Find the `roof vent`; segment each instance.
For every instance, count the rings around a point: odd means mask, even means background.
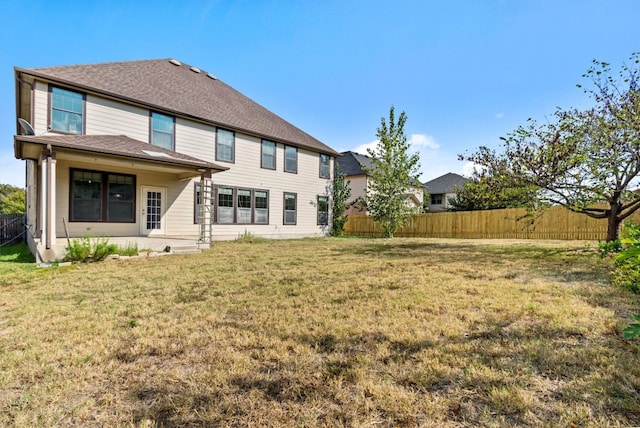
[[[181,62],[177,60],[173,59],[170,59],[169,62],[174,65],[179,66],[181,66]]]
[[[201,73],[201,70],[197,68],[192,66],[191,68],[190,66],[190,70],[196,73]]]
[[[208,73],[207,76],[208,77],[214,80],[218,80],[216,79],[218,78]]]

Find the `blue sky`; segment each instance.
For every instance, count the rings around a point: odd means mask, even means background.
[[[35,67],[171,57],[207,71],[338,151],[351,150],[363,152],[375,139],[376,129],[392,104],[408,115],[405,131],[421,157],[422,182],[449,172],[464,173],[465,164],[457,160],[457,155],[481,146],[499,147],[499,139],[531,117],[542,121],[557,108],[589,106],[591,101],[576,86],[594,58],[610,62],[616,70],[635,51],[640,51],[640,1],[557,0],[553,1],[468,0],[430,1],[409,0],[187,1],[41,1],[0,0],[0,183],[24,185],[23,162],[14,159],[12,145],[16,129],[13,67]]]

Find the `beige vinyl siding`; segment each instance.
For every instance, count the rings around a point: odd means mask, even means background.
[[[233,239],[246,231],[270,238],[294,238],[312,236],[325,236],[328,232],[328,226],[317,226],[317,195],[327,195],[331,180],[319,178],[319,153],[298,148],[298,174],[284,172],[284,145],[278,142],[276,146],[276,170],[261,169],[261,139],[236,132],[235,163],[219,163],[230,168],[229,170],[213,176],[214,184],[269,191],[269,225],[242,224],[238,225],[213,225],[213,240]],[[283,192],[297,193],[297,225],[283,225]]]
[[[34,88],[34,116],[32,125],[36,135],[42,135],[48,131],[48,86],[45,82],[36,81]]]
[[[86,135],[126,135],[131,138],[146,142],[149,142],[149,110],[102,98],[91,95],[87,95],[85,104],[86,120]]]
[[[349,185],[351,190],[351,196],[347,202],[352,202],[359,198],[366,198],[367,176],[363,175],[358,176],[351,176],[346,178],[346,181],[350,181]]]
[[[190,121],[180,118],[176,118],[176,127],[175,131],[176,139],[176,151],[188,155],[210,162],[215,162],[215,127],[213,126]]]

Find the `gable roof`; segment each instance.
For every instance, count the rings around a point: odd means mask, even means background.
[[[456,188],[461,188],[468,180],[468,179],[458,174],[452,173],[447,173],[437,178],[427,182],[423,184],[429,194],[435,194],[454,193],[456,190]]]
[[[177,61],[168,59],[132,61],[24,69],[15,67],[16,74],[23,73],[53,82],[74,87],[101,95],[125,100],[135,104],[141,104],[158,111],[202,121],[215,125],[288,144],[336,156],[337,152],[321,142],[250,99],[207,72]]]
[[[368,156],[359,154],[351,151],[341,152],[335,160],[339,167],[339,171],[347,176],[367,175],[362,166],[371,169],[372,165],[372,161]]]
[[[339,168],[339,172],[343,173],[347,176],[368,175],[364,168],[373,169],[373,164],[372,159],[368,156],[350,151],[340,152],[340,156],[336,157],[335,161]],[[423,187],[423,185],[417,180],[412,179],[410,183],[416,187]]]
[[[155,163],[160,163],[220,171],[225,171],[229,168],[179,153],[133,139],[123,135],[47,135],[45,136],[14,136],[14,143],[15,157],[19,159],[29,158],[24,149],[24,144],[33,144],[86,152],[111,155],[118,157],[134,158]]]

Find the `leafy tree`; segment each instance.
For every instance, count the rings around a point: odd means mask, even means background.
[[[342,236],[344,231],[344,225],[346,224],[348,217],[345,213],[349,206],[346,201],[350,198],[351,194],[350,181],[345,181],[346,175],[340,171],[337,163],[335,164],[334,179],[332,185],[332,220],[333,218],[331,234],[333,236]]]
[[[552,121],[540,124],[530,118],[526,126],[521,126],[503,138],[503,151],[499,153],[482,146],[474,154],[461,156],[461,159],[472,161],[486,170],[488,175],[503,188],[533,188],[536,194],[535,202],[541,204],[561,205],[573,211],[608,221],[607,242],[617,240],[620,223],[640,207],[640,194],[638,190],[640,167],[640,71],[637,67],[640,60],[638,53],[631,56],[633,66],[623,66],[617,79],[613,77],[608,63],[594,60],[593,65],[583,76],[589,78],[594,85],[583,90],[596,102],[594,106],[585,110],[571,109],[556,111]]]
[[[476,170],[470,180],[467,181],[462,188],[458,188],[454,197],[449,199],[449,211],[465,211],[497,209],[525,207],[529,208],[536,199],[536,190],[533,186],[523,187],[509,187],[501,186],[500,181],[483,171]]]
[[[392,237],[398,228],[405,223],[413,211],[407,203],[407,196],[413,183],[417,182],[419,174],[419,154],[408,154],[409,145],[404,130],[405,123],[407,118],[404,111],[395,122],[394,106],[390,108],[388,125],[383,116],[381,120],[381,125],[377,130],[378,143],[375,149],[368,149],[367,151],[371,159],[371,168],[364,168],[371,179],[370,185],[367,189],[366,202],[366,208],[373,217],[375,221],[381,224],[386,237]]]
[[[26,206],[26,195],[24,189],[6,184],[0,184],[0,214],[20,214],[25,212]]]

